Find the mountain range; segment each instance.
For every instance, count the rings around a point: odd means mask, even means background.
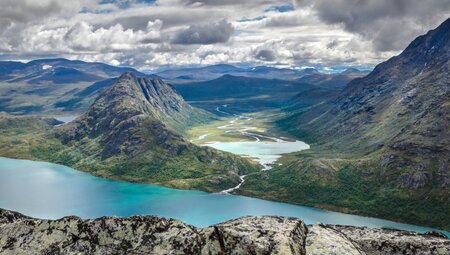
[[[224,75],[219,78],[209,81],[185,83],[181,84],[175,84],[174,86],[187,101],[194,105],[210,111],[214,112],[218,105],[228,105],[227,110],[238,113],[243,112],[251,112],[277,108],[285,106],[287,101],[299,93],[315,88],[316,86],[300,82],[275,79],[253,78],[240,76]]]
[[[0,61],[0,110],[16,115],[33,114],[58,115],[78,115],[86,111],[100,93],[109,88],[122,73],[129,72],[142,77],[144,74],[131,68],[111,66],[106,64],[85,62],[77,60],[57,59],[41,59],[25,63],[9,61]],[[187,100],[192,101],[194,97],[202,97],[196,105],[209,110],[215,108],[205,96],[212,96],[214,92],[223,91],[227,92],[220,97],[232,96],[226,100],[238,98],[242,106],[244,97],[250,101],[244,106],[236,110],[248,109],[252,110],[277,107],[281,106],[280,102],[284,102],[297,93],[302,92],[311,85],[320,86],[326,89],[340,89],[353,78],[365,75],[365,73],[352,68],[339,74],[323,74],[312,68],[300,70],[265,67],[240,68],[230,65],[213,65],[199,68],[189,68],[164,71],[156,75],[165,81],[173,83]],[[276,96],[272,99],[267,97],[267,92],[275,92]],[[226,89],[229,87],[238,94],[232,94]],[[291,86],[294,84],[310,84],[307,86]],[[275,88],[269,89],[269,84],[274,84]],[[286,84],[286,94],[281,90]],[[190,91],[200,91],[197,96]],[[249,98],[257,95],[255,100]],[[244,89],[239,89],[240,85]]]
[[[170,82],[175,83],[181,83],[205,81],[216,79],[224,75],[240,76],[245,77],[253,78],[276,79],[280,79],[281,76],[286,80],[292,80],[300,78],[306,75],[319,73],[316,69],[312,68],[300,69],[278,68],[274,67],[260,66],[244,68],[226,64],[221,64],[217,65],[214,65],[202,67],[197,67],[174,69],[158,72],[157,75]]]
[[[143,74],[131,68],[110,66],[102,63],[92,63],[75,60],[59,59],[40,59],[26,63],[6,61],[0,61],[0,111],[4,111],[12,114],[59,114],[62,112],[73,112],[77,114],[86,110],[99,93],[91,96],[87,95],[82,98],[78,97],[79,94],[84,92],[92,83],[101,82],[105,80],[118,77],[125,72],[129,72],[139,75]]]

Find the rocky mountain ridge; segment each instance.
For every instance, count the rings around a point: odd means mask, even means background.
[[[443,255],[450,254],[450,240],[438,233],[419,234],[412,232],[384,229],[374,229],[322,224],[306,226],[301,219],[274,216],[244,217],[204,228],[197,228],[177,220],[152,216],[135,216],[127,218],[113,217],[104,217],[92,220],[83,220],[74,216],[67,217],[57,220],[46,220],[31,218],[15,212],[0,209],[0,254],[157,254],[287,254],[302,255],[306,254],[323,255],[331,254],[388,255],[432,254]]]
[[[300,203],[349,212],[382,217],[405,222],[417,222],[450,230],[450,219],[448,215],[450,208],[450,43],[450,18],[435,29],[417,38],[399,55],[380,64],[367,76],[353,80],[340,92],[331,98],[308,105],[308,94],[296,98],[307,101],[294,102],[294,106],[286,109],[287,116],[276,122],[280,129],[287,131],[312,145],[310,150],[284,156],[279,162],[283,165],[268,172],[249,176],[239,191],[243,194],[263,197],[269,199]]]

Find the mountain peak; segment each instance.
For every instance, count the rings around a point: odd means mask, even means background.
[[[68,134],[63,135],[66,141],[80,138],[79,133],[89,134],[89,136],[95,136],[113,128],[122,123],[139,116],[145,117],[157,121],[163,122],[169,127],[176,129],[177,124],[182,125],[186,123],[188,117],[198,115],[192,107],[183,101],[182,97],[169,85],[165,83],[158,77],[137,77],[133,73],[127,72],[119,77],[112,86],[99,95],[95,101],[85,114],[78,120],[74,122],[74,125],[78,125],[76,133]]]

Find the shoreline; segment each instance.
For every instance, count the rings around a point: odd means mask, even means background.
[[[27,161],[40,163],[45,164],[49,164],[56,165],[68,168],[72,171],[76,171],[90,176],[103,179],[108,181],[142,185],[157,186],[166,189],[172,189],[180,191],[193,191],[202,192],[206,194],[215,194],[221,196],[233,196],[242,197],[275,203],[277,203],[295,206],[299,206],[314,209],[331,212],[332,213],[340,213],[346,215],[378,220],[386,221],[391,223],[404,225],[414,227],[422,228],[440,232],[450,237],[450,231],[443,230],[432,226],[416,225],[401,221],[384,218],[377,218],[376,216],[370,215],[348,213],[343,210],[332,210],[329,208],[324,207],[305,204],[300,204],[287,201],[275,200],[270,199],[256,196],[251,196],[237,193],[233,194],[223,194],[216,192],[210,192],[205,190],[191,189],[185,189],[168,186],[159,183],[143,182],[136,182],[128,180],[120,179],[116,179],[108,178],[104,176],[100,176],[64,165],[45,161],[41,161],[30,159],[23,159],[11,158],[0,156],[0,158],[11,160]],[[345,225],[347,226],[360,227],[364,227],[361,225]],[[386,227],[371,227],[374,229],[382,229]],[[405,230],[393,228],[402,231],[411,231],[409,230]],[[421,234],[425,232],[414,231]],[[142,214],[131,214],[134,215],[144,215]],[[92,217],[89,217],[85,219],[92,219]]]

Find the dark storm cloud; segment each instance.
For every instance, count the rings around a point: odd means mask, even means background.
[[[192,25],[188,28],[180,31],[176,33],[172,41],[173,43],[178,44],[211,44],[227,42],[230,38],[234,30],[232,24],[227,22],[226,20],[222,20],[222,21],[214,23],[208,24],[196,25]]]
[[[58,14],[66,12],[70,13],[71,10],[75,10],[79,7],[77,3],[66,3],[60,0],[34,1],[8,0],[1,0],[0,17],[0,29],[4,29],[11,25],[25,24],[29,22],[42,19],[47,18],[55,14]]]
[[[330,24],[343,24],[346,30],[360,34],[367,38],[372,39],[376,49],[383,51],[388,50],[398,50],[405,47],[405,43],[410,41],[419,34],[424,32],[431,27],[435,26],[450,16],[450,0],[378,0],[374,1],[370,0],[317,0],[311,3],[321,19]]]
[[[255,58],[264,61],[268,61],[270,62],[275,60],[276,58],[275,53],[271,50],[260,50],[255,54]]]

